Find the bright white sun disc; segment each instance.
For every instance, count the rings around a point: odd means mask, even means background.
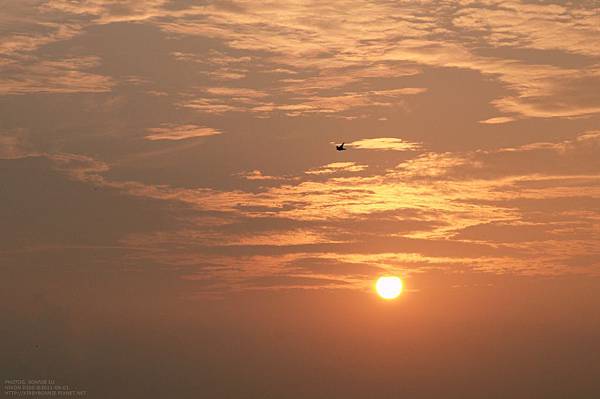
[[[378,295],[385,299],[393,299],[399,296],[402,291],[403,286],[402,282],[399,277],[393,276],[383,276],[378,279],[375,286]]]

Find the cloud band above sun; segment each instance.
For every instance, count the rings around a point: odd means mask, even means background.
[[[152,133],[145,136],[145,139],[152,141],[166,140],[175,141],[201,137],[212,136],[222,134],[219,130],[212,128],[189,124],[184,125],[167,125],[155,128],[149,128],[148,131]]]
[[[408,151],[418,150],[421,146],[417,143],[405,141],[399,138],[388,138],[384,137],[380,138],[363,139],[346,144],[350,147],[358,149],[379,150]]]

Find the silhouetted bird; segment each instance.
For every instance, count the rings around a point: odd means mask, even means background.
[[[345,147],[344,149],[344,144],[346,143],[342,143],[341,145],[336,145],[336,150],[339,151],[343,151],[347,149]]]

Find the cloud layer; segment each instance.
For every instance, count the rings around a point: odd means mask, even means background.
[[[74,204],[70,237],[55,241],[48,233],[14,242],[13,255],[64,249],[67,259],[73,247],[119,249],[111,262],[123,262],[133,268],[149,264],[181,271],[191,281],[202,281],[207,289],[364,288],[376,273],[403,273],[406,277],[431,270],[439,273],[599,274],[600,21],[593,1],[566,4],[465,0],[460,2],[343,0],[333,4],[315,1],[8,1],[0,17],[0,156],[16,191],[31,202],[13,200],[14,215],[38,208],[35,186],[28,186],[28,173],[77,193],[78,198],[102,196],[95,211],[100,221],[116,212],[123,218],[113,231],[95,219],[83,218]],[[96,239],[84,233],[95,229],[77,224],[75,220],[95,220],[103,226]],[[151,216],[125,219],[131,209],[147,209]],[[345,142],[349,151],[336,152],[331,143]],[[18,219],[4,229],[19,232]]]

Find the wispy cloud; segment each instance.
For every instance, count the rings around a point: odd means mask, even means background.
[[[364,170],[368,167],[365,165],[358,164],[354,162],[337,162],[335,163],[331,163],[318,168],[312,169],[304,173],[316,175],[331,174],[341,172],[359,172]]]
[[[512,117],[500,116],[502,117],[495,117],[480,121],[478,122],[484,124],[489,124],[493,125],[498,124],[502,124],[514,121],[516,119]]]
[[[370,139],[363,139],[349,143],[348,144],[349,147],[360,149],[379,150],[411,151],[419,149],[420,145],[417,143],[410,142],[397,138],[372,138]]]
[[[244,179],[253,181],[270,180],[278,180],[285,179],[282,177],[265,175],[259,170],[251,170],[253,171],[243,172],[236,175],[244,178]]]
[[[482,35],[493,45],[540,49],[541,50],[555,49],[573,53],[594,56],[600,55],[600,47],[597,40],[592,39],[598,37],[598,15],[593,8],[586,8],[584,4],[578,7],[556,4],[529,4],[516,1],[505,2],[497,1],[487,2],[487,7],[473,2],[463,9],[459,10],[452,22],[454,26],[460,27]]]
[[[152,141],[165,140],[175,140],[175,141],[201,137],[211,136],[221,134],[221,131],[213,128],[205,127],[192,124],[178,125],[166,125],[155,128],[149,128],[148,131],[152,133],[145,136],[145,139]]]
[[[196,10],[203,18],[191,14],[185,23],[163,22],[161,28],[178,34],[207,36],[223,40],[236,49],[251,51],[267,51],[277,57],[279,62],[308,71],[318,71],[317,77],[287,80],[288,90],[298,89],[312,94],[367,79],[374,65],[381,68],[379,76],[393,76],[384,68],[391,63],[406,63],[444,68],[471,69],[496,78],[516,94],[496,99],[493,103],[501,111],[528,117],[567,117],[597,113],[600,109],[592,93],[600,77],[593,63],[583,69],[533,62],[516,57],[482,56],[465,35],[464,29],[482,32],[483,43],[492,50],[500,46],[544,50],[552,49],[594,57],[599,57],[597,23],[595,9],[586,6],[568,7],[549,4],[526,4],[519,2],[469,2],[453,7],[427,2],[396,5],[386,2],[374,3],[355,0],[346,2],[347,9],[363,9],[360,16],[331,11],[327,5],[311,6],[288,3],[270,4],[259,7],[240,1],[236,10],[210,6]],[[315,109],[309,101],[295,112]],[[336,16],[320,25],[321,15]],[[340,112],[340,108],[324,106],[334,112]],[[366,67],[363,60],[370,60]]]
[[[599,55],[596,9],[585,3],[576,5],[530,4],[517,1],[462,2],[450,7],[434,2],[400,3],[344,0],[343,7],[289,2],[267,3],[259,5],[243,0],[239,0],[226,7],[218,3],[173,7],[161,0],[144,2],[130,1],[117,5],[110,1],[99,0],[76,3],[60,0],[53,0],[36,9],[13,5],[8,19],[16,28],[25,21],[35,34],[6,36],[3,53],[23,53],[55,41],[73,37],[90,25],[117,22],[136,22],[157,26],[170,34],[205,37],[220,41],[230,49],[247,53],[242,55],[210,50],[204,60],[189,51],[172,51],[172,55],[182,61],[191,61],[206,66],[205,73],[217,82],[241,80],[249,74],[249,61],[267,66],[268,70],[285,70],[304,73],[299,77],[281,76],[266,94],[295,93],[297,98],[256,101],[252,104],[240,104],[239,97],[218,101],[206,98],[180,102],[203,112],[252,112],[262,117],[267,113],[277,110],[292,116],[320,113],[329,116],[368,106],[390,106],[401,100],[386,100],[377,96],[392,96],[377,90],[347,90],[348,86],[371,80],[408,76],[420,73],[423,67],[472,69],[497,80],[513,93],[495,99],[492,103],[502,112],[527,117],[571,117],[595,114],[600,111],[595,90],[600,78],[596,62]],[[30,92],[41,89],[66,92],[66,87],[80,85],[81,91],[107,90],[110,85],[80,71],[80,76],[72,76],[69,85],[52,85],[48,82],[59,76],[50,72],[50,78],[9,85],[5,81],[5,92]],[[526,57],[500,55],[497,48],[551,50],[589,57],[582,69],[554,63],[533,62]],[[406,89],[392,94],[396,96],[423,93],[423,88]],[[475,45],[467,36],[478,33],[479,42]],[[361,15],[339,11],[362,9]],[[481,47],[489,50],[486,56],[481,55]],[[499,119],[493,118],[486,123],[498,123]]]
[[[99,61],[98,57],[81,57],[72,59],[17,62],[10,62],[0,66],[0,71],[3,75],[0,79],[0,95],[15,94],[40,93],[40,92],[53,93],[107,92],[111,90],[115,83],[111,78],[86,71],[98,65]]]
[[[14,130],[0,130],[0,159],[17,159],[34,154],[29,147],[25,139],[25,132],[21,129],[16,129]]]
[[[596,273],[600,193],[599,132],[591,129],[599,112],[600,57],[597,7],[589,2],[562,4],[467,0],[459,2],[341,0],[337,2],[260,2],[241,0],[203,3],[155,1],[54,0],[41,3],[11,1],[0,16],[0,90],[5,111],[0,138],[0,155],[6,163],[41,157],[65,178],[144,201],[164,202],[186,216],[170,218],[164,230],[142,230],[118,237],[117,247],[128,249],[127,261],[159,263],[196,270],[235,289],[279,287],[360,287],[368,273],[387,272],[418,273],[427,268],[447,271],[480,270],[501,273]],[[56,97],[74,104],[86,97],[85,115],[76,107],[54,117],[48,106]],[[327,146],[332,131],[348,132],[350,151],[340,154]],[[96,112],[97,98],[111,91],[119,100],[118,112]],[[190,140],[222,134],[210,144],[221,144],[227,160]],[[34,117],[12,114],[20,103],[31,99]],[[160,156],[161,176],[148,172]],[[562,118],[556,125],[528,118]],[[289,144],[296,151],[276,152],[274,147]],[[114,47],[103,35],[124,39]],[[135,146],[160,148],[147,153]],[[139,126],[148,127],[139,140]],[[245,146],[228,145],[239,139]]]

